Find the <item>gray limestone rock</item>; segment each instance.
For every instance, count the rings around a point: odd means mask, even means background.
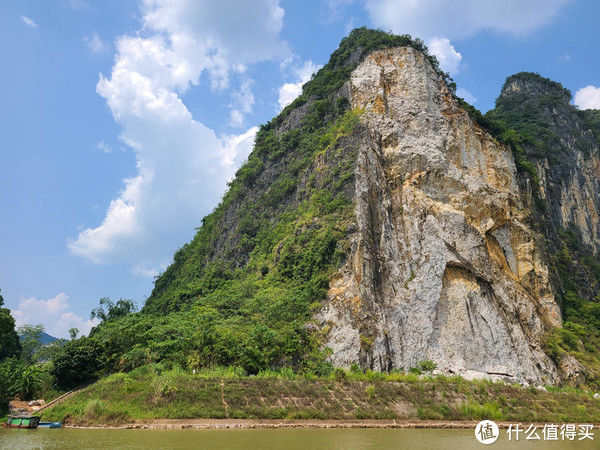
[[[352,106],[364,111],[362,118],[369,131],[369,139],[361,146],[356,164],[355,209],[358,227],[352,238],[352,250],[346,264],[330,283],[329,298],[317,318],[329,329],[326,345],[333,350],[332,363],[348,367],[354,363],[377,370],[408,369],[425,360],[433,360],[441,372],[461,374],[468,377],[492,377],[539,384],[553,383],[559,378],[557,367],[541,349],[540,340],[546,330],[561,323],[560,312],[549,283],[548,269],[536,244],[536,234],[527,225],[528,208],[523,200],[511,151],[478,126],[455,101],[442,79],[420,52],[406,47],[376,51],[364,59],[351,75],[350,92]]]

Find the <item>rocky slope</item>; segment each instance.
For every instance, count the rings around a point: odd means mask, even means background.
[[[347,263],[331,284],[328,301],[320,316],[330,329],[327,343],[333,350],[332,360],[338,365],[347,366],[355,363],[378,370],[407,369],[424,360],[433,360],[442,371],[470,375],[498,375],[521,381],[552,382],[557,376],[557,369],[540,347],[540,338],[549,328],[560,324],[560,313],[549,282],[548,269],[535,242],[535,233],[527,224],[528,209],[518,185],[515,165],[510,148],[498,143],[460,108],[443,81],[419,51],[406,47],[373,52],[353,71],[350,82],[352,106],[365,111],[363,119],[369,130],[369,140],[360,149],[356,165],[355,211],[359,228],[351,238],[352,250]]]

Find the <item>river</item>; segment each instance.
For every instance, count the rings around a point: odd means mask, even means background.
[[[298,449],[306,450],[319,449],[338,449],[342,450],[363,449],[451,449],[456,450],[481,449],[487,447],[481,444],[475,439],[473,430],[413,429],[250,429],[228,430],[138,430],[58,429],[18,430],[0,429],[0,449],[134,449],[149,448],[172,449]],[[490,447],[494,449],[586,449],[599,448],[597,441],[508,441],[505,431],[501,431],[500,438]]]

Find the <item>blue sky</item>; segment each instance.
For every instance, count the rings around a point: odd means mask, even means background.
[[[426,41],[452,74],[462,94],[483,112],[491,108],[506,76],[522,70],[535,71],[560,82],[576,94],[575,101],[581,108],[600,108],[600,63],[597,34],[600,27],[600,3],[590,0],[455,1],[367,0],[256,1],[228,0],[198,2],[190,0],[99,1],[69,0],[41,1],[6,0],[0,4],[0,52],[4,66],[0,73],[0,135],[4,138],[0,159],[3,175],[0,180],[0,288],[18,323],[44,323],[49,333],[64,337],[71,326],[89,330],[89,312],[101,297],[132,298],[141,305],[152,289],[153,277],[169,263],[174,250],[191,239],[203,216],[217,204],[228,180],[249,153],[256,127],[272,118],[286,102],[291,101],[312,72],[325,63],[344,35],[362,25],[416,35]]]

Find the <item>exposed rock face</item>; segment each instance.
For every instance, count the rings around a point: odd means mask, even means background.
[[[513,114],[524,114],[529,118],[545,124],[550,131],[545,131],[543,146],[524,145],[529,160],[534,161],[540,180],[540,190],[541,198],[547,206],[550,232],[571,227],[578,229],[584,243],[591,246],[596,253],[600,248],[600,154],[597,142],[592,132],[585,125],[570,102],[571,94],[558,84],[531,74],[517,74],[508,78],[498,99],[496,110],[502,114],[505,110]]]
[[[539,383],[554,382],[558,369],[540,348],[540,337],[546,329],[560,324],[560,313],[550,286],[548,272],[534,234],[527,222],[529,211],[518,183],[513,156],[508,148],[497,143],[458,106],[444,83],[421,53],[410,48],[403,47],[378,51],[366,57],[353,72],[349,86],[352,107],[365,109],[363,119],[369,130],[369,138],[360,149],[356,164],[355,206],[358,228],[352,239],[352,249],[346,264],[330,284],[329,298],[319,316],[329,329],[327,345],[333,350],[332,359],[335,365],[348,366],[355,363],[378,370],[407,369],[424,360],[433,360],[443,372],[509,377],[514,380]]]

